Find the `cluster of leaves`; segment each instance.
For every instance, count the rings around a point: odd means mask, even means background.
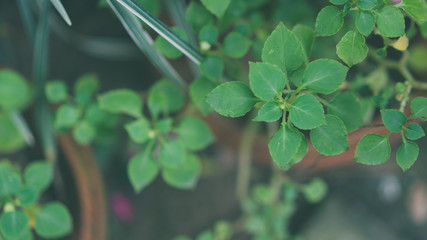
[[[209,229],[203,231],[194,238],[196,240],[230,240],[233,234],[233,226],[229,222],[222,220],[221,220],[215,223],[213,231]],[[184,235],[180,235],[175,237],[174,236],[173,240],[190,240],[193,239],[189,237]]]
[[[45,161],[36,161],[31,163],[22,171],[14,166],[7,160],[0,160],[0,238],[8,240],[29,240],[33,239],[32,228],[40,236],[47,239],[58,238],[65,236],[71,233],[73,227],[71,216],[67,208],[62,203],[55,201],[49,202],[42,205],[38,204],[41,193],[45,191],[51,184],[53,179],[53,165]]]

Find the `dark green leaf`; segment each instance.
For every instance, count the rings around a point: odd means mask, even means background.
[[[264,62],[273,64],[277,66],[285,73],[289,73],[297,69],[304,63],[305,57],[304,51],[301,43],[295,35],[289,30],[286,27],[283,23],[280,23],[267,39],[262,50],[262,61]]]
[[[127,167],[127,173],[134,190],[138,193],[147,186],[155,179],[159,172],[159,167],[157,161],[153,158],[151,150],[148,146],[147,148],[132,158],[129,163]]]
[[[14,194],[18,192],[22,186],[21,179],[19,175],[15,172],[11,171],[12,170],[7,167],[8,166],[0,165],[0,197],[8,196],[12,194]]]
[[[412,17],[417,21],[420,23],[426,22],[427,20],[427,4],[425,0],[402,0],[400,4],[397,4],[397,6],[403,9]]]
[[[98,100],[100,108],[109,112],[114,113],[121,113],[128,114],[135,117],[142,117],[142,108],[143,104],[142,100],[139,95],[135,92],[131,90],[125,89],[119,89],[117,90],[113,90],[103,94],[98,97]]]
[[[337,51],[337,55],[349,66],[351,66],[361,62],[367,57],[368,51],[368,47],[366,46],[364,37],[360,33],[356,31],[350,31],[345,34],[336,47]]]
[[[66,84],[62,81],[56,80],[58,81],[51,81],[46,84],[46,88],[45,90],[47,99],[52,103],[58,103],[63,101],[67,99],[68,96],[67,92],[67,88]]]
[[[411,117],[413,118],[420,117],[427,117],[427,98],[425,97],[416,97],[416,98],[412,100],[410,107],[412,113]]]
[[[47,189],[52,182],[53,178],[53,167],[51,163],[46,161],[36,161],[38,162],[33,162],[26,167],[24,173],[25,186],[38,190],[40,192],[42,192]]]
[[[330,36],[336,34],[341,28],[344,22],[344,20],[343,13],[337,8],[333,6],[327,6],[322,9],[319,13],[316,19],[315,28],[315,33],[319,36]]]
[[[417,144],[413,142],[408,141],[404,141],[400,147],[399,148],[396,155],[396,160],[398,164],[402,169],[404,172],[406,171],[414,164],[418,157],[419,152],[419,148]]]
[[[77,79],[74,90],[76,102],[80,104],[88,104],[99,87],[99,81],[96,75],[94,74],[86,74]]]
[[[367,10],[374,8],[377,4],[377,0],[358,0],[357,5],[358,7],[362,9]]]
[[[55,120],[54,124],[57,129],[61,130],[65,130],[75,125],[80,117],[81,113],[80,109],[73,105],[69,104],[65,104],[60,106],[60,107],[57,111],[55,116]]]
[[[79,144],[86,145],[90,144],[96,136],[96,130],[92,125],[85,121],[81,121],[81,122],[77,124],[75,128],[73,130],[73,136],[74,138]]]
[[[164,140],[161,144],[160,154],[159,152],[160,161],[163,167],[168,167],[175,168],[181,165],[186,161],[187,153],[184,145],[181,141],[175,140]]]
[[[5,238],[10,239],[21,239],[29,230],[29,219],[27,215],[23,212],[18,210],[19,211],[14,211],[3,213],[0,219],[0,229],[2,234]]]
[[[0,70],[0,107],[6,110],[19,110],[25,107],[30,99],[31,95],[30,89],[26,81],[23,76],[16,72],[12,70],[6,69],[2,69],[4,70]]]
[[[347,130],[344,124],[341,119],[333,115],[328,114],[326,117],[326,125],[320,126],[314,129],[310,133],[310,137],[314,147],[321,154],[329,156],[341,154],[349,149]]]
[[[402,36],[405,32],[405,24],[403,15],[400,11],[400,10],[393,6],[386,6],[378,12],[377,13],[377,27],[379,32],[386,37],[397,37]]]
[[[326,183],[322,180],[318,178],[315,178],[308,184],[303,187],[302,192],[304,195],[307,201],[311,203],[316,203],[320,201],[326,196],[327,192],[327,187]]]
[[[312,49],[315,36],[313,29],[304,25],[300,24],[296,24],[292,30],[292,31],[299,40],[301,43],[305,53],[306,61],[307,63],[310,59]]]
[[[274,162],[281,168],[287,166],[292,160],[296,154],[300,146],[302,141],[300,133],[296,129],[292,128],[287,125],[282,125],[279,130],[270,140],[268,145],[270,153],[272,157]]]
[[[388,109],[384,110],[381,110],[381,114],[382,120],[384,124],[387,128],[388,129],[393,132],[400,132],[407,119],[405,115],[401,112],[397,110],[393,109]]]
[[[258,112],[257,116],[252,120],[255,121],[261,121],[270,122],[277,121],[283,114],[283,110],[282,110],[277,102],[268,102],[262,106]]]
[[[210,91],[211,92],[217,85],[216,84],[206,79],[206,78],[201,77],[196,79],[195,79],[191,85],[190,86],[190,95],[191,99],[203,115],[207,114],[212,110],[210,106],[206,101],[206,97]]]
[[[350,92],[339,92],[327,105],[328,109],[328,113],[339,117],[344,123],[346,127],[348,132],[350,132],[357,129],[363,125],[363,121],[361,107],[360,102],[356,95]]]
[[[319,59],[310,63],[304,73],[303,78],[302,85],[308,89],[316,92],[325,94],[329,94],[337,90],[344,81],[348,70],[348,68],[338,62],[334,60],[326,59]]]
[[[25,140],[24,138],[10,118],[5,114],[0,113],[0,152],[7,153],[11,153],[17,151],[25,146]]]
[[[250,40],[245,37],[240,33],[236,32],[232,32],[225,37],[224,44],[224,50],[227,55],[232,58],[240,58],[244,56],[247,52],[249,49],[251,43]]]
[[[139,119],[137,120],[132,122],[125,125],[125,128],[129,135],[132,140],[137,143],[144,143],[149,138],[150,124],[146,119]]]
[[[276,66],[268,63],[256,63],[250,62],[249,79],[251,88],[253,93],[259,98],[263,100],[267,101],[271,100],[281,94],[281,90],[282,91],[286,83],[286,77],[284,73]]]
[[[258,101],[249,88],[244,84],[237,81],[225,83],[220,85],[210,92],[207,96],[207,101],[215,111],[222,115],[232,117],[237,117],[245,115],[252,107]]]
[[[210,44],[214,44],[217,41],[219,33],[218,34],[218,29],[212,24],[207,24],[201,29],[198,35],[200,43],[201,42],[206,42]]]
[[[202,150],[214,141],[214,138],[210,130],[206,124],[198,118],[192,117],[186,117],[180,124],[177,129],[177,131],[179,138],[186,147],[191,150]]]
[[[221,58],[214,56],[209,56],[202,60],[202,61],[200,65],[200,68],[204,76],[215,83],[219,81],[219,80],[222,76],[224,68],[224,64]]]
[[[71,233],[73,226],[71,216],[68,210],[62,203],[56,202],[50,202],[42,207],[42,208],[35,213],[35,230],[38,235],[44,238],[58,238],[63,237]]]
[[[189,155],[181,164],[175,167],[171,167],[167,166],[164,167],[162,173],[163,178],[168,184],[177,188],[185,189],[189,189],[194,188],[200,175],[201,171],[201,165],[199,159],[193,155]]]
[[[171,113],[176,111],[180,109],[184,102],[184,98],[182,93],[178,86],[166,80],[161,80],[155,84],[151,87],[148,99],[148,106],[151,113],[155,118],[161,113]]]
[[[370,34],[375,26],[375,17],[371,12],[365,11],[359,11],[356,17],[356,26],[359,32],[364,35],[366,36],[370,35]]]
[[[212,21],[212,16],[207,9],[197,2],[193,1],[192,1],[187,8],[185,18],[187,22],[191,25],[193,29],[197,32],[204,26]]]
[[[415,123],[411,123],[406,127],[405,134],[408,139],[412,140],[416,140],[420,138],[425,136],[424,130],[422,128],[419,124]]]
[[[355,155],[353,160],[360,163],[368,165],[377,165],[383,163],[388,160],[390,156],[391,150],[390,144],[387,136],[383,136],[376,134],[371,133],[364,136],[359,142],[356,148]]]
[[[202,4],[212,13],[219,18],[222,18],[223,15],[227,9],[231,1],[232,0],[201,0]]]
[[[290,117],[293,124],[297,127],[301,129],[312,129],[324,124],[325,124],[324,110],[322,104],[312,95],[308,94],[304,94],[299,96],[292,104],[290,111],[289,117]]]

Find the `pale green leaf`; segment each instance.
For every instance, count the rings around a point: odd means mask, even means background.
[[[161,148],[159,153],[160,161],[163,167],[168,167],[175,168],[179,166],[185,162],[186,161],[187,153],[184,145],[181,141],[177,140],[164,140],[161,144]]]
[[[128,114],[135,117],[142,117],[142,109],[143,103],[141,97],[135,92],[131,90],[127,89],[119,89],[117,90],[113,90],[103,94],[98,97],[98,100],[100,108],[109,112],[114,113],[121,113]]]
[[[344,18],[343,13],[339,9],[334,6],[326,6],[321,10],[317,16],[315,26],[315,33],[319,36],[330,36],[336,34],[341,28],[344,22]]]
[[[232,0],[201,0],[202,4],[212,13],[219,18],[222,18],[223,15],[227,9],[231,1]]]
[[[159,166],[156,160],[153,158],[151,150],[148,146],[145,149],[131,159],[127,167],[127,173],[134,190],[137,193],[141,192],[141,190],[147,186],[155,179],[159,172]]]
[[[125,128],[129,135],[132,140],[137,143],[143,143],[148,140],[149,136],[149,132],[151,129],[150,122],[144,118],[143,119],[139,119],[125,125]]]
[[[361,62],[367,57],[368,51],[368,47],[366,46],[364,37],[360,33],[356,31],[349,31],[344,35],[340,41],[336,46],[337,54],[348,66],[351,66]]]
[[[85,121],[80,121],[73,130],[73,136],[74,138],[79,144],[86,145],[90,144],[96,136],[96,130],[94,126]]]
[[[30,99],[31,95],[30,88],[24,77],[17,72],[9,69],[2,69],[0,72],[0,108],[7,110],[19,110],[25,107],[28,103]]]

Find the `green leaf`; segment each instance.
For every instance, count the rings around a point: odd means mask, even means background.
[[[273,64],[277,66],[285,73],[289,73],[297,69],[304,63],[305,57],[304,51],[301,43],[295,35],[282,23],[280,23],[267,39],[262,50],[262,61],[268,63]]]
[[[1,165],[0,166],[0,197],[8,196],[12,194],[14,194],[18,192],[22,186],[21,180],[20,176],[16,173],[11,171],[7,166]]]
[[[47,189],[52,182],[53,180],[53,167],[51,163],[46,161],[36,161],[38,162],[33,162],[26,167],[24,172],[24,176],[25,184],[28,187],[33,188],[39,191],[40,192],[42,192]]]
[[[143,103],[140,96],[135,92],[131,90],[127,89],[119,89],[117,90],[113,90],[103,94],[98,97],[98,100],[100,108],[109,112],[114,113],[121,113],[130,115],[134,117],[142,117],[142,109]]]
[[[407,141],[403,141],[402,145],[399,148],[396,155],[396,160],[398,164],[402,169],[404,172],[406,171],[414,164],[418,157],[419,153],[419,148],[417,144],[413,142]]]
[[[349,148],[347,130],[342,120],[337,117],[333,115],[328,114],[326,117],[326,125],[320,126],[314,129],[310,133],[310,137],[314,147],[320,153],[324,155],[331,156],[340,154],[348,150]]]
[[[318,178],[314,178],[310,183],[306,185],[302,188],[302,192],[304,195],[307,201],[311,203],[316,203],[320,201],[326,196],[327,192],[327,187],[326,183],[322,180]]]
[[[168,133],[170,132],[172,128],[173,120],[172,118],[165,118],[160,120],[155,123],[155,128],[161,133]]]
[[[74,87],[75,98],[77,103],[86,105],[87,104],[91,101],[93,96],[98,89],[99,87],[99,81],[96,75],[94,74],[85,74],[77,79],[77,81]]]
[[[359,32],[364,35],[366,36],[370,35],[375,26],[375,17],[371,12],[365,11],[358,11],[358,13],[356,17],[356,26]]]
[[[184,98],[182,93],[178,86],[166,80],[161,80],[155,84],[151,87],[148,99],[148,107],[152,115],[156,117],[161,113],[172,113],[180,109],[184,102]]]
[[[344,81],[347,74],[348,68],[338,62],[334,60],[328,59],[318,59],[310,63],[304,73],[303,77],[302,86],[299,88],[305,87],[308,89],[319,93],[328,94],[335,92]]]
[[[27,83],[23,76],[16,72],[12,70],[8,69],[0,70],[0,107],[8,111],[19,110],[25,107],[28,103],[30,99],[31,95],[30,88]]]
[[[177,129],[177,131],[179,138],[186,147],[191,150],[202,150],[213,142],[214,138],[208,126],[204,122],[199,119],[195,117],[187,117],[183,119]]]
[[[215,111],[222,115],[232,117],[237,117],[245,115],[253,106],[258,101],[249,88],[244,84],[237,81],[222,84],[217,87],[210,92],[207,96],[206,100]]]
[[[416,140],[421,138],[425,136],[424,130],[422,128],[419,124],[415,123],[411,123],[406,127],[405,132],[406,137],[411,140]]]
[[[67,92],[67,88],[66,84],[62,81],[56,80],[58,81],[51,81],[46,84],[46,88],[45,90],[47,99],[52,103],[58,103],[66,100],[68,96]]]
[[[134,190],[137,193],[141,192],[143,188],[147,186],[155,179],[159,172],[159,166],[157,162],[153,157],[150,147],[146,147],[145,149],[131,159],[127,167],[127,173]]]
[[[210,80],[214,82],[219,82],[219,80],[222,76],[224,68],[224,64],[221,58],[214,56],[209,56],[202,60],[202,61],[200,65],[200,68],[204,76]]]
[[[67,129],[72,127],[76,124],[79,119],[81,115],[81,110],[76,106],[69,104],[65,104],[60,106],[55,115],[55,119],[54,124],[56,129],[63,130],[67,130]]]
[[[268,102],[262,106],[258,112],[257,116],[252,120],[255,121],[259,121],[270,122],[277,121],[283,114],[283,110],[282,110],[277,102]]]
[[[125,128],[129,135],[132,140],[137,143],[143,143],[149,139],[149,133],[151,129],[150,126],[150,122],[144,118],[143,119],[139,119],[125,125]]]
[[[272,157],[274,162],[281,168],[287,166],[292,160],[296,154],[301,144],[301,136],[297,129],[292,128],[287,125],[282,125],[279,130],[270,140],[268,145],[270,153]]]
[[[308,151],[308,143],[305,136],[300,131],[299,133],[301,137],[301,141],[302,140],[297,152],[293,158],[290,164],[291,165],[296,164],[303,160],[304,157]]]
[[[218,29],[212,24],[208,24],[204,26],[203,27],[198,34],[199,40],[199,42],[206,42],[210,44],[214,44],[217,41],[219,33],[218,34]]]
[[[96,130],[92,125],[85,121],[82,121],[77,124],[77,125],[73,130],[73,136],[77,143],[84,145],[88,145],[89,144],[93,141],[96,136]]]
[[[206,97],[217,85],[214,83],[206,79],[206,78],[201,77],[196,79],[195,79],[190,86],[190,96],[192,101],[197,107],[203,115],[207,115],[212,109],[208,103],[206,101]]]
[[[156,49],[160,51],[163,55],[167,57],[167,58],[174,59],[178,58],[182,56],[182,52],[173,45],[167,40],[161,36],[158,36],[154,42],[153,45]],[[183,29],[176,27],[175,27],[171,29],[185,41],[188,41],[188,37],[186,33]]]
[[[427,117],[427,98],[425,97],[416,97],[416,98],[412,100],[410,107],[412,113],[411,118],[422,117]]]
[[[206,8],[197,2],[193,1],[187,7],[185,19],[192,27],[196,32],[199,32],[202,27],[206,25],[212,21],[212,16]]]
[[[286,83],[286,77],[284,73],[276,66],[268,63],[257,63],[249,62],[249,68],[250,66],[249,75],[249,80],[252,91],[257,97],[263,100],[267,101],[271,100],[279,95],[283,89]]]
[[[412,17],[417,21],[420,23],[423,23],[427,21],[427,4],[425,0],[402,0],[401,3],[396,5],[397,6],[403,9]]]
[[[10,239],[21,239],[29,230],[29,219],[27,215],[23,212],[18,210],[19,211],[14,211],[3,213],[0,219],[0,229],[2,234],[5,238]]]
[[[376,17],[377,15],[377,27],[379,32],[386,37],[398,37],[402,36],[405,32],[405,24],[403,15],[400,11],[400,10],[393,6],[387,6],[377,12]]]
[[[293,124],[297,127],[301,129],[312,129],[324,124],[325,124],[324,110],[322,104],[312,95],[308,94],[304,94],[297,97],[295,101],[292,104],[289,115]]]
[[[231,1],[232,0],[201,0],[202,4],[212,13],[219,18],[222,18],[223,15],[227,9]]]
[[[35,189],[30,187],[24,187],[18,192],[17,192],[16,196],[19,201],[20,205],[25,206],[23,207],[28,207],[36,203],[37,203],[39,196],[40,195],[38,190]]]
[[[367,57],[368,51],[368,47],[366,46],[364,37],[360,33],[356,31],[348,31],[342,38],[336,47],[337,51],[337,55],[349,66],[351,66],[361,62]]]
[[[160,161],[163,167],[173,167],[171,168],[177,167],[184,163],[187,156],[187,152],[186,152],[184,144],[180,141],[176,140],[164,140],[161,144],[160,154],[159,152]]]
[[[240,58],[244,56],[247,52],[249,49],[251,43],[250,40],[243,36],[241,33],[237,32],[232,32],[225,37],[224,42],[224,48],[225,54],[232,58]]]
[[[348,132],[350,132],[361,127],[363,125],[363,121],[361,107],[360,102],[356,95],[350,92],[340,92],[327,104],[328,114],[332,114],[340,118],[344,123],[346,127]]]
[[[377,0],[358,0],[357,5],[360,8],[364,10],[369,10],[373,8],[377,5]]]
[[[168,166],[164,166],[162,173],[163,178],[168,184],[177,188],[185,189],[189,189],[194,188],[200,175],[201,171],[201,165],[199,160],[196,156],[192,155],[188,155],[183,162],[179,165],[175,167]]]
[[[310,60],[311,52],[313,46],[315,35],[313,29],[304,25],[300,24],[298,24],[293,27],[292,31],[299,40],[301,43],[305,53],[305,58],[307,63]]]
[[[67,235],[71,233],[73,228],[71,216],[68,210],[62,203],[56,202],[50,202],[42,207],[40,210],[35,213],[35,230],[38,235],[44,238],[59,238]]]
[[[364,136],[359,142],[356,148],[355,155],[353,160],[360,163],[368,165],[377,165],[383,163],[388,160],[390,156],[391,150],[390,144],[388,140],[388,136],[383,136],[376,134],[371,133]]]
[[[306,67],[305,66],[301,66],[301,67],[294,71],[289,75],[288,76],[289,81],[293,83],[294,85],[298,87],[302,85],[303,75],[305,71]]]
[[[5,114],[0,113],[0,152],[5,153],[11,153],[17,151],[25,146],[26,143],[24,138],[17,128],[12,120]]]
[[[209,230],[206,230],[197,235],[196,240],[215,240],[214,234]]]
[[[381,110],[381,114],[382,120],[387,129],[388,129],[393,132],[399,132],[402,130],[403,126],[406,122],[407,119],[405,115],[401,112],[395,109],[387,109],[385,110]]]
[[[343,14],[339,9],[334,6],[326,6],[321,10],[317,16],[315,24],[315,32],[317,36],[330,36],[336,34],[341,28],[344,22],[344,18]]]
[[[342,5],[348,2],[350,0],[330,0],[328,1],[336,5]]]

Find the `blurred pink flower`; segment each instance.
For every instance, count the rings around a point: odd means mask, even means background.
[[[112,196],[111,204],[114,215],[121,221],[125,221],[127,222],[132,220],[133,218],[133,209],[132,204],[129,199],[128,197],[121,193],[114,193]]]

